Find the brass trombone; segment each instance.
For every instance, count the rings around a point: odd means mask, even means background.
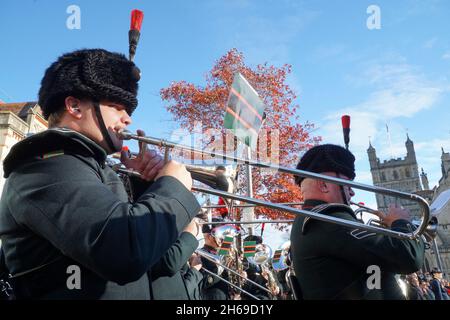
[[[213,152],[210,152],[195,148],[152,137],[139,136],[128,131],[124,130],[117,134],[120,139],[127,140],[131,139],[150,144],[166,148],[177,148],[200,154],[232,161],[239,164],[251,165],[260,168],[273,169],[283,173],[291,174],[308,178],[316,179],[367,191],[398,197],[418,202],[422,209],[422,220],[416,229],[409,233],[405,233],[362,223],[329,216],[314,212],[290,207],[282,204],[277,204],[249,197],[237,195],[222,191],[199,187],[193,187],[192,190],[234,200],[238,200],[252,204],[264,206],[273,209],[285,211],[294,214],[307,216],[319,220],[333,223],[352,228],[356,228],[386,235],[401,239],[415,239],[425,232],[430,219],[430,211],[429,206],[426,200],[418,195],[359,183],[334,177],[297,169],[293,169],[281,166],[273,166],[269,164],[249,159],[243,159]]]

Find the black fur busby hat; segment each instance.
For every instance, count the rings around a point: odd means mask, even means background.
[[[442,270],[438,269],[440,268],[434,267],[431,271],[430,273],[433,274],[442,273]]]
[[[305,153],[297,165],[297,169],[316,173],[329,172],[334,172],[342,174],[353,180],[355,177],[355,165],[354,167],[355,158],[351,152],[341,146],[330,144],[324,144],[312,148]],[[303,181],[304,177],[295,176],[295,180],[298,185]]]
[[[138,83],[140,77],[140,73],[138,68],[122,54],[110,52],[102,49],[85,49],[68,53],[63,55],[47,69],[41,83],[41,87],[39,91],[39,104],[47,120],[50,114],[59,110],[64,107],[64,99],[68,96],[73,96],[80,99],[91,99],[98,102],[101,100],[107,100],[125,105],[127,112],[131,115],[138,103],[137,99]]]

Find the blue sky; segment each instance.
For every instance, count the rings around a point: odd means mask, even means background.
[[[450,152],[450,82],[450,39],[447,34],[450,29],[450,2],[445,0],[403,0],[391,1],[371,0],[333,1],[267,0],[101,1],[1,0],[0,5],[0,99],[7,102],[35,100],[45,68],[61,54],[75,49],[97,47],[127,53],[130,10],[137,8],[143,10],[145,15],[136,61],[142,71],[139,96],[140,105],[134,115],[133,129],[141,128],[153,136],[168,137],[177,126],[166,111],[158,91],[176,79],[204,85],[204,76],[218,58],[233,47],[243,52],[249,65],[267,62],[279,66],[285,63],[293,65],[289,83],[297,93],[301,122],[310,121],[318,127],[314,134],[323,136],[324,142],[342,143],[340,116],[346,113],[352,116],[351,149],[357,157],[357,181],[371,184],[371,179],[366,152],[369,136],[381,160],[407,155],[404,145],[407,131],[415,144],[419,164],[428,174],[432,187],[440,177],[440,161],[441,147]],[[368,5],[378,5],[381,11],[381,30],[369,30],[366,25]],[[69,30],[65,24],[70,14],[66,12],[69,5],[78,5],[81,10],[81,30]],[[358,201],[374,204],[374,198],[361,192]],[[387,141],[386,123],[391,134],[392,148]]]

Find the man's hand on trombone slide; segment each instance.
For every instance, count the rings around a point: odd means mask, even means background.
[[[191,174],[187,171],[185,166],[175,161],[171,160],[164,164],[164,159],[157,151],[148,149],[147,144],[143,142],[139,142],[139,152],[136,157],[130,157],[130,154],[126,151],[122,151],[120,160],[127,169],[131,169],[141,174],[141,178],[147,181],[151,181],[156,180],[163,176],[171,176],[179,180],[189,191],[192,187],[192,181]],[[137,130],[137,136],[145,136],[145,132],[142,130]]]

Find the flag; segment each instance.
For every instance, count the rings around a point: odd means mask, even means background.
[[[277,263],[279,262],[281,257],[282,251],[281,249],[277,249],[274,254],[272,261],[272,263]]]
[[[244,257],[248,258],[249,257],[254,257],[254,256],[256,252],[256,241],[244,241]]]
[[[224,120],[224,127],[232,130],[235,136],[242,141],[252,149],[255,150],[257,145],[258,132],[264,120],[264,104],[253,87],[248,82],[239,72],[234,77],[227,104],[225,117]]]
[[[225,236],[225,237],[219,250],[218,253],[219,256],[224,256],[229,254],[231,249],[231,246],[233,242],[233,237],[231,236]]]

